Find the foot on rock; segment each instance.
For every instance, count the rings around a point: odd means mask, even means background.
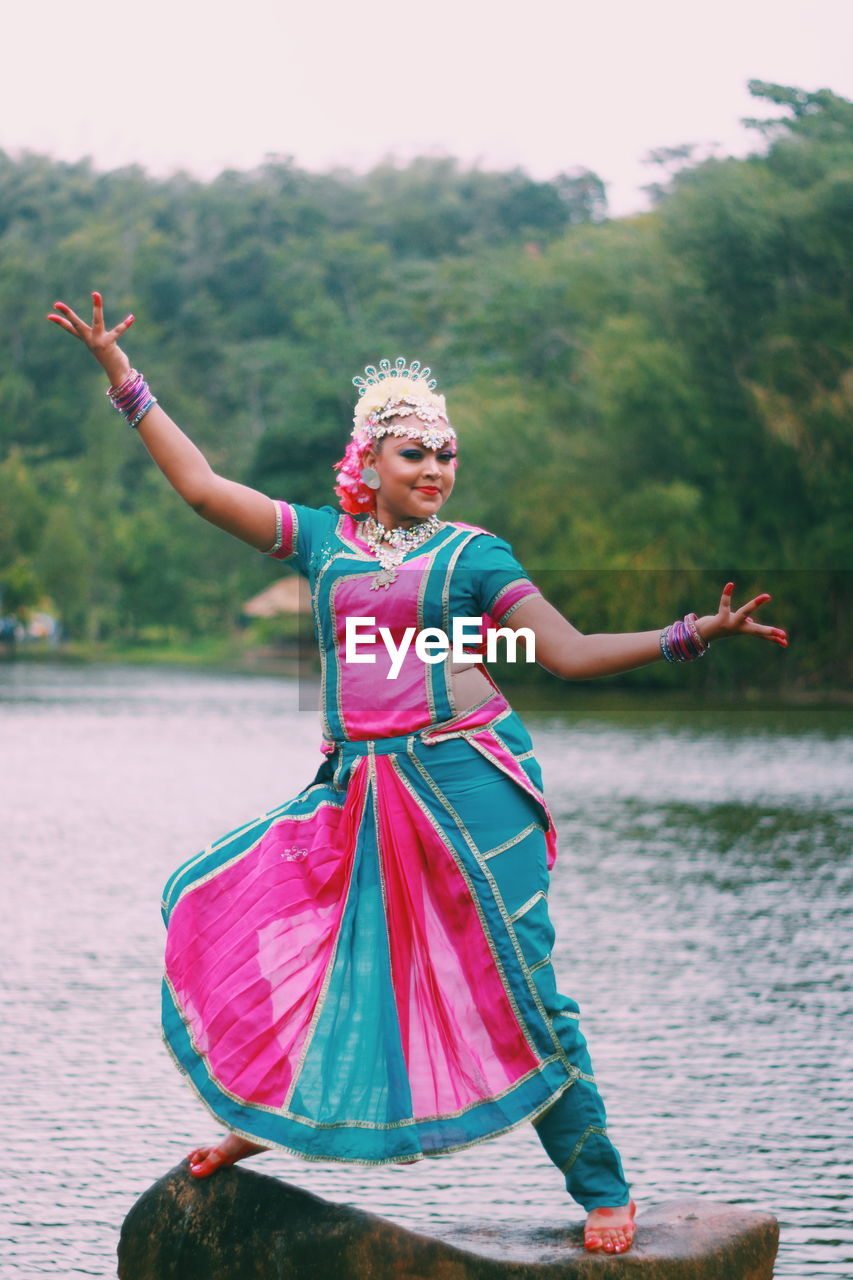
[[[218,1144],[198,1147],[189,1153],[188,1159],[192,1176],[200,1178],[209,1176],[220,1168],[231,1165],[244,1158],[266,1148],[243,1139],[234,1134],[230,1134]]]
[[[597,1208],[589,1212],[584,1229],[584,1244],[587,1251],[618,1254],[627,1251],[631,1246],[635,1231],[636,1204],[632,1200],[625,1206]]]

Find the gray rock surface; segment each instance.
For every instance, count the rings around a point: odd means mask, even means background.
[[[778,1239],[778,1224],[773,1216],[701,1199],[670,1201],[638,1214],[638,1235],[632,1251],[618,1257],[585,1254],[581,1226],[532,1227],[520,1222],[476,1223],[455,1229],[441,1239],[417,1234],[374,1215],[332,1203],[296,1187],[240,1167],[228,1168],[203,1181],[192,1178],[184,1161],[139,1197],[122,1226],[119,1250],[119,1280],[423,1280],[592,1280],[646,1277],[650,1280],[771,1280]]]

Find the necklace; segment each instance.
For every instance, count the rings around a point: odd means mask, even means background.
[[[370,583],[371,590],[390,587],[397,577],[397,569],[402,563],[407,553],[422,545],[436,533],[443,523],[434,513],[421,523],[409,529],[399,527],[387,529],[371,514],[365,522],[363,528],[364,539],[372,553],[376,556],[381,568]]]

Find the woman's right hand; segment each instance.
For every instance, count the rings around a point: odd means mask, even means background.
[[[106,329],[103,316],[103,301],[99,292],[92,292],[93,307],[92,326],[86,324],[68,305],[61,301],[55,302],[55,309],[47,318],[82,341],[105,370],[112,386],[116,387],[126,378],[131,368],[129,359],[118,345],[118,340],[134,321],[134,315],[129,315],[111,330]]]

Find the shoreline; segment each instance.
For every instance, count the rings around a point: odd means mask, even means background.
[[[664,710],[765,709],[845,710],[853,707],[853,690],[838,687],[771,689],[752,686],[710,690],[647,684],[618,677],[595,681],[528,680],[514,682],[498,671],[497,682],[517,708],[536,712],[581,705],[602,710],[641,709],[655,704]],[[0,667],[14,664],[85,666],[100,664],[159,667],[217,674],[319,680],[319,663],[315,663],[313,649],[301,655],[296,644],[283,648],[259,645],[245,646],[229,638],[214,637],[184,645],[135,645],[131,646],[66,644],[58,647],[30,644],[0,647]]]

